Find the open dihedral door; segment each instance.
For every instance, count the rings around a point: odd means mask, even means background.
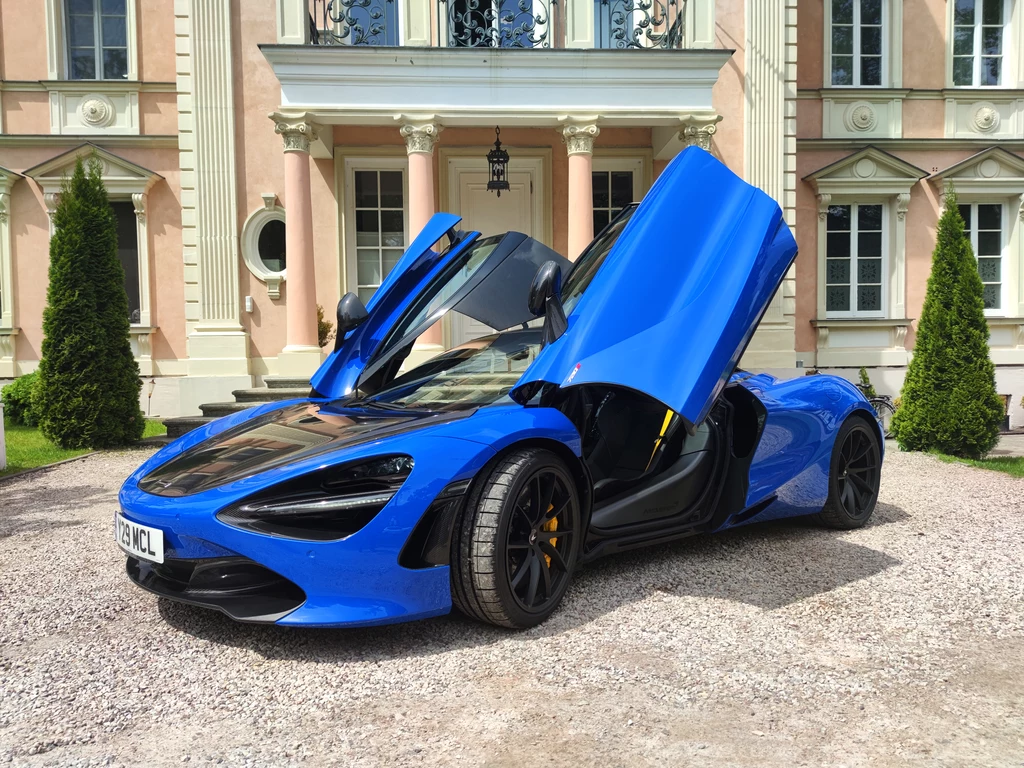
[[[544,382],[564,387],[591,384],[616,385],[650,395],[679,415],[690,433],[705,419],[728,380],[797,252],[796,243],[775,200],[742,180],[708,153],[692,146],[675,158],[643,199],[568,316],[566,332],[542,351],[511,392],[530,392],[529,384]]]

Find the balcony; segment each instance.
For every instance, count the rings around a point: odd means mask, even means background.
[[[418,0],[309,0],[309,43],[319,46],[380,46],[421,45],[429,41],[429,47],[539,49],[580,48],[603,49],[681,49],[687,47],[687,0]]]

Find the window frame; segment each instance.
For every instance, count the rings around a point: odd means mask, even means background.
[[[958,200],[958,205],[965,206],[970,206],[972,226],[966,233],[971,244],[972,254],[976,262],[978,258],[978,215],[977,210],[979,205],[997,205],[1000,209],[1000,307],[993,309],[984,309],[985,317],[1006,317],[1010,295],[1009,290],[1009,262],[1008,258],[1010,235],[1009,207],[1004,200],[972,196],[964,200]]]
[[[358,280],[358,251],[356,238],[355,172],[360,171],[401,171],[403,183],[403,253],[411,245],[409,226],[409,192],[408,159],[404,151],[401,156],[346,156],[342,164],[344,176],[341,226],[341,240],[344,244],[342,270],[342,293],[351,292],[358,294],[360,284]],[[385,278],[382,269],[381,279]]]
[[[593,173],[607,173],[628,171],[633,173],[633,193],[631,202],[639,202],[649,186],[647,175],[646,161],[645,157],[631,156],[610,157],[595,155],[592,161],[591,176],[593,180]],[[592,206],[593,210],[609,210],[609,222],[615,217],[611,213],[612,209],[609,197],[609,206],[603,207]],[[598,231],[595,227],[594,235],[598,235]]]
[[[286,222],[285,208],[275,204],[276,195],[266,192],[263,196],[264,206],[254,210],[247,218],[242,227],[240,234],[240,248],[243,261],[248,269],[257,279],[266,284],[269,298],[275,300],[280,299],[280,286],[287,278],[287,268],[277,273],[268,269],[259,254],[259,237],[265,225],[271,221]]]
[[[77,84],[96,83],[100,92],[108,84],[135,82],[139,81],[138,64],[138,37],[136,0],[126,0],[125,14],[127,57],[126,77],[119,79],[72,80],[69,76],[68,37],[66,19],[66,0],[45,0],[45,28],[47,40],[47,80]]]
[[[859,24],[861,0],[854,0],[853,40],[854,80],[852,84],[835,84],[832,79],[833,72],[832,63],[833,56],[832,45],[833,33],[832,0],[824,0],[823,7],[824,12],[823,35],[824,39],[823,60],[823,83],[826,88],[849,89],[877,89],[901,86],[901,63],[897,66],[896,59],[901,56],[902,24],[902,0],[881,0],[881,68],[880,83],[876,85],[860,85],[860,63],[861,55],[859,48],[861,29]]]
[[[128,49],[129,45],[128,6],[131,0],[125,0],[125,7],[124,22],[125,26],[124,45],[112,46],[105,45],[103,41],[103,20],[104,16],[121,18],[111,14],[103,14],[102,9],[102,0],[92,0],[93,4],[92,18],[93,24],[93,43],[92,48],[95,67],[95,71],[99,76],[91,78],[76,78],[72,76],[71,45],[69,22],[71,14],[69,4],[73,0],[63,0],[63,10],[64,75],[65,80],[79,82],[123,82],[129,79]],[[119,49],[123,48],[125,52],[125,76],[116,78],[106,76],[104,61],[104,52],[106,48]]]
[[[890,205],[885,200],[832,200],[829,206],[851,206],[850,253],[850,281],[848,285],[851,299],[850,306],[855,307],[857,303],[856,290],[858,286],[857,276],[858,240],[856,236],[860,230],[854,225],[859,223],[859,208],[864,205],[880,206],[882,212],[881,227],[881,244],[880,309],[876,311],[861,311],[857,309],[838,311],[827,309],[827,291],[828,287],[827,274],[828,255],[827,236],[827,220],[825,230],[825,241],[821,249],[823,256],[821,268],[826,270],[822,282],[825,293],[821,300],[825,308],[824,319],[889,319],[889,279],[891,263],[892,232],[890,218]]]
[[[975,15],[973,45],[971,55],[974,60],[971,84],[955,84],[954,79],[954,63],[956,58],[955,54],[956,0],[948,0],[947,25],[946,77],[947,87],[963,89],[995,89],[1007,87],[1007,69],[1014,65],[1013,16],[1013,0],[1002,0],[1002,36],[1001,45],[999,83],[992,85],[979,85],[981,62],[983,55],[979,54],[983,24],[979,22],[979,9],[983,10],[984,0],[975,0]]]

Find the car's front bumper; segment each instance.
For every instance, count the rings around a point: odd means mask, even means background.
[[[452,478],[471,477],[494,453],[478,443],[448,438],[421,439],[404,443],[416,460],[412,473],[386,507],[361,530],[339,541],[305,541],[258,533],[227,524],[217,518],[217,512],[262,484],[255,478],[190,496],[164,497],[143,492],[130,479],[120,494],[121,514],[134,522],[163,531],[165,564],[157,565],[130,558],[127,565],[128,575],[136,584],[163,597],[219,610],[238,620],[293,625],[342,627],[392,623],[445,614],[452,610],[448,565],[414,568],[399,564],[403,548],[433,500]],[[346,456],[346,460],[381,450],[379,445]],[[245,566],[238,572],[214,570],[225,565]]]

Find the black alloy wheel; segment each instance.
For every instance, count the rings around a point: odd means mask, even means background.
[[[572,547],[574,534],[573,523],[577,515],[568,508],[576,503],[571,481],[555,468],[542,468],[534,473],[524,485],[514,505],[506,540],[506,573],[513,595],[520,607],[527,611],[543,610],[547,602],[561,594],[562,582],[570,577],[570,569],[563,556]]]
[[[875,425],[854,414],[846,421],[837,436],[832,455],[828,499],[819,517],[825,524],[836,528],[849,529],[863,526],[869,519],[877,503],[881,476],[881,456],[880,443]]]
[[[453,533],[451,559],[451,584],[454,605],[467,615],[500,626],[519,628],[535,626],[552,614],[562,600],[572,577],[582,537],[580,501],[575,481],[558,455],[543,449],[523,449],[503,457],[474,487]]]

